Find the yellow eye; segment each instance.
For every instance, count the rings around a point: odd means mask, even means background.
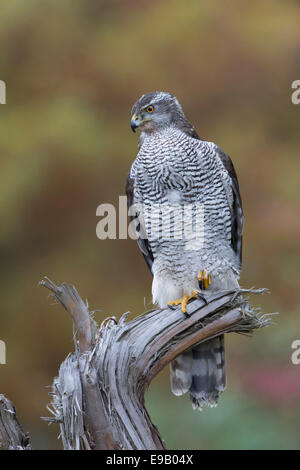
[[[152,113],[154,110],[154,106],[151,105],[147,107],[146,110],[148,113]]]

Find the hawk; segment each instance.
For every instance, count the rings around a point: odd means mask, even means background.
[[[131,116],[131,128],[135,132],[137,128],[141,131],[139,142],[139,151],[127,179],[126,190],[129,207],[136,205],[141,208],[138,245],[153,276],[152,291],[153,302],[161,307],[181,305],[182,312],[186,313],[186,306],[190,299],[223,289],[238,288],[242,257],[243,211],[237,176],[231,159],[216,144],[201,139],[186,117],[180,104],[174,95],[164,92],[152,92],[142,96],[133,106]],[[194,409],[202,409],[203,405],[216,406],[220,394],[226,386],[224,334],[188,350],[174,360],[170,366],[172,392],[177,396],[189,392]],[[191,236],[172,237],[179,226],[192,225],[196,207],[202,209],[202,229],[191,231]],[[170,227],[169,236],[160,236],[163,221],[157,208],[167,208],[172,212],[172,208],[176,207],[176,211],[168,219]],[[192,220],[179,218],[178,209],[192,208],[189,213]],[[153,234],[153,225],[159,231]]]

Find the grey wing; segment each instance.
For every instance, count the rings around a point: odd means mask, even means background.
[[[152,275],[152,266],[154,259],[149,243],[147,239],[140,236],[138,236],[137,241],[139,247],[142,253]],[[130,177],[130,172],[127,177],[126,184],[126,190],[127,200],[128,210],[134,203],[134,179]],[[130,218],[131,222],[136,217],[132,215],[131,214]],[[139,229],[139,227],[136,228]]]
[[[233,197],[232,209],[231,211],[232,215],[231,236],[231,243],[234,250],[237,254],[239,258],[240,262],[240,268],[242,263],[242,237],[244,222],[244,218],[242,206],[242,202],[239,187],[237,176],[232,162],[230,157],[225,153],[215,144],[215,150],[217,154],[221,160],[224,166],[230,177]]]

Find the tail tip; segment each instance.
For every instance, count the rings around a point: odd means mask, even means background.
[[[203,393],[199,395],[196,397],[191,394],[190,393],[190,398],[192,402],[192,408],[195,410],[203,411],[202,410],[205,405],[211,408],[216,408],[218,404],[219,394],[218,392],[212,392],[214,393],[206,394],[208,393]]]

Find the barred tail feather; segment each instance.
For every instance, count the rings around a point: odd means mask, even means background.
[[[189,391],[192,384],[192,376],[191,372],[193,367],[193,354],[191,350],[185,352],[172,361],[170,365],[170,369],[171,389],[173,393],[177,396],[182,395]]]
[[[224,334],[208,341],[200,344],[192,350],[193,356],[192,384],[189,390],[193,406],[196,409],[202,409],[203,405],[208,405],[212,407],[217,406],[219,395],[226,387],[225,347],[224,342]]]
[[[225,351],[224,340],[224,335],[222,335],[200,344],[191,350],[184,353],[174,360],[171,365],[171,380],[172,392],[176,395],[181,395],[189,391],[192,402],[193,409],[202,409],[203,405],[207,405],[213,407],[217,405],[219,395],[226,387]]]

